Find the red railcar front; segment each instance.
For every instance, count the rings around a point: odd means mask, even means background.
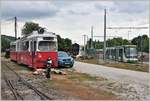
[[[44,68],[46,64],[46,62],[49,56],[52,60],[52,67],[56,68],[57,66],[58,68],[58,61],[57,46],[57,42],[53,41],[51,41],[45,40],[47,41],[43,40],[41,40],[37,42],[37,49],[36,50],[38,51],[34,52],[33,58],[34,56],[34,67],[38,68],[43,67]]]
[[[58,66],[58,62],[57,49],[57,37],[54,33],[50,32],[45,32],[41,34],[40,32],[40,34],[36,31],[34,31],[31,35],[22,38],[16,41],[16,51],[12,52],[11,53],[11,59],[17,61],[17,63],[24,64],[28,66],[36,69],[39,68],[45,68],[45,65],[48,58],[49,56],[52,60],[52,67],[55,68]]]

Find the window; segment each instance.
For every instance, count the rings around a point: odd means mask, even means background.
[[[48,41],[40,41],[38,47],[39,50],[42,51],[56,51],[56,42]]]
[[[54,37],[43,37],[43,40],[54,40]]]
[[[29,45],[29,41],[27,41],[23,43],[23,47],[22,47],[24,51],[28,51]]]
[[[125,54],[127,58],[133,57],[137,57],[137,52],[136,48],[131,47],[127,47],[126,49],[125,47]]]
[[[10,47],[11,51],[16,51],[16,45],[11,45]]]
[[[58,52],[58,56],[61,57],[68,57],[68,54],[65,52]]]
[[[30,44],[30,48],[31,46],[30,50],[31,52],[35,52],[36,50],[36,43],[38,42],[34,41],[31,41]]]
[[[123,49],[119,49],[119,60],[122,61],[123,61]]]

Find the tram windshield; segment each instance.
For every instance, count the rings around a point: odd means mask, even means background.
[[[127,58],[137,58],[137,51],[135,47],[127,47],[129,48],[125,48],[125,54]]]
[[[42,51],[56,51],[56,42],[50,41],[40,41],[38,47],[39,50]]]

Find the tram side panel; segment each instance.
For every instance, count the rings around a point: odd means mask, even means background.
[[[52,60],[52,67],[54,68],[58,67],[58,56],[57,52],[53,51],[55,52],[36,52],[35,54],[34,63],[34,67],[39,68],[45,68],[46,67],[46,63],[49,56]]]
[[[10,51],[10,59],[14,61],[17,61],[17,52],[13,51]]]
[[[48,52],[40,51],[36,51],[36,48],[34,51],[30,51],[34,48],[31,46],[32,47],[28,47],[27,43],[25,46],[21,46],[21,50],[22,51],[18,52],[17,57],[17,61],[19,64],[23,64],[29,66],[27,67],[38,68],[45,68],[46,66],[46,62],[49,56],[52,60],[52,67],[54,68],[58,67],[58,56],[56,51],[46,51]]]

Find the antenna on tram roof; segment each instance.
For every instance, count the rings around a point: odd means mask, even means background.
[[[45,28],[40,28],[38,31],[39,34],[43,34],[45,32]]]

